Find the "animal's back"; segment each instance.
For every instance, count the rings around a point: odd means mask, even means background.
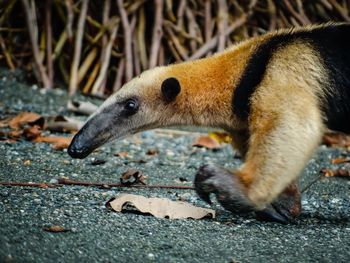
[[[248,117],[250,111],[249,106],[249,100],[252,95],[263,79],[272,57],[278,50],[296,41],[300,41],[311,45],[319,56],[325,70],[327,75],[324,79],[327,79],[326,83],[322,83],[325,93],[325,98],[322,104],[322,109],[326,118],[326,125],[331,129],[337,130],[345,132],[350,132],[350,123],[349,119],[350,113],[350,24],[327,24],[326,25],[280,32],[273,34],[260,44],[254,52],[249,60],[238,85],[234,93],[233,102],[233,108],[236,114],[243,119]],[[306,71],[304,78],[308,78]]]
[[[326,94],[326,100],[323,109],[327,118],[326,122],[329,128],[349,133],[350,131],[350,48],[350,24],[343,24],[339,25],[330,25],[319,29],[309,33],[310,40],[315,46],[321,54],[321,58],[324,62],[324,66],[328,74],[328,83],[326,83],[328,91]],[[307,33],[305,33],[307,38]]]

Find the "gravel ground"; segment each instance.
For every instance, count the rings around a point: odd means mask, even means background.
[[[316,180],[322,167],[335,168],[330,164],[330,160],[341,155],[350,155],[344,150],[321,146],[304,171],[300,182],[302,187],[316,181],[303,195],[303,212],[297,224],[287,225],[259,222],[252,216],[240,217],[225,211],[216,203],[212,206],[218,213],[217,218],[201,220],[177,220],[161,219],[137,214],[112,212],[105,207],[105,202],[123,192],[155,197],[165,197],[174,200],[181,198],[195,205],[207,207],[191,190],[131,189],[102,189],[95,187],[66,186],[57,188],[0,187],[0,262],[186,262],[350,262],[350,181],[338,178]],[[229,146],[216,151],[194,148],[191,144],[196,135],[176,136],[161,136],[152,130],[102,147],[84,160],[73,160],[63,151],[55,151],[47,144],[22,141],[15,143],[0,142],[0,181],[51,182],[65,176],[75,180],[118,182],[120,174],[130,168],[137,168],[147,175],[149,184],[180,184],[179,177],[187,179],[184,185],[191,185],[196,170],[204,163],[214,162],[226,167],[236,167],[241,163]],[[4,71],[0,71],[0,117],[10,116],[22,111],[32,111],[46,115],[66,114],[65,107],[67,96],[62,90],[44,93],[23,83],[20,73],[11,75]],[[48,233],[42,229],[53,225],[59,225],[71,230],[63,233]],[[126,150],[129,154],[126,158],[115,157],[114,153]],[[149,149],[158,149],[159,155],[151,156],[146,154]],[[95,159],[105,160],[103,165],[91,165]]]

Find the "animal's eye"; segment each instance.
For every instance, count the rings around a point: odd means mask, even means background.
[[[130,99],[125,102],[124,107],[125,110],[128,114],[129,115],[133,114],[137,112],[139,106],[137,100],[133,99]]]

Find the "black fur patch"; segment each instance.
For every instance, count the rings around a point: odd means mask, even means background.
[[[163,97],[166,102],[170,102],[173,101],[180,92],[181,91],[181,87],[179,82],[176,78],[172,77],[164,80],[161,86],[161,90],[163,95]]]
[[[334,91],[333,94],[327,94],[326,99],[322,105],[328,127],[335,130],[339,130],[345,132],[350,132],[350,56],[350,24],[332,24],[322,27],[316,28],[310,31],[304,31],[278,34],[261,44],[252,55],[237,86],[233,95],[233,112],[240,118],[244,120],[248,118],[250,111],[250,99],[253,94],[265,75],[266,69],[272,56],[279,48],[287,45],[296,40],[303,40],[313,45],[320,54],[328,73],[329,83],[325,84],[331,86],[326,88]]]
[[[276,36],[263,43],[255,50],[250,59],[234,92],[233,97],[233,111],[237,116],[243,120],[245,120],[248,118],[250,111],[250,99],[252,95],[262,80],[265,74],[266,69],[271,58],[273,54],[279,47],[284,46],[290,41],[291,35],[286,34]]]

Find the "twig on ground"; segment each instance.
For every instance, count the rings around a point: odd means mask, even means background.
[[[190,186],[176,185],[142,185],[144,184],[136,185],[127,185],[119,183],[110,183],[92,182],[72,180],[68,179],[60,178],[59,180],[58,178],[58,183],[51,184],[47,183],[43,183],[21,182],[8,182],[0,181],[0,186],[17,186],[32,187],[49,188],[60,187],[64,185],[86,186],[99,187],[103,187],[110,188],[108,187],[127,188],[141,188],[156,189],[154,188],[163,189],[183,189],[194,190],[194,187]]]

